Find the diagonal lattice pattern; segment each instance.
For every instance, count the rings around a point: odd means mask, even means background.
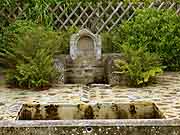
[[[64,5],[60,3],[56,3],[55,5],[50,5],[46,4],[46,12],[47,12],[52,16],[54,21],[53,22],[54,28],[60,30],[67,30],[69,26],[76,26],[82,28],[86,28],[90,29],[93,33],[99,33],[103,31],[110,31],[116,26],[120,24],[125,20],[129,20],[135,15],[135,11],[140,8],[149,8],[166,9],[174,9],[179,16],[180,14],[180,5],[170,2],[154,2],[150,4],[145,6],[143,3],[135,4],[131,4],[133,3],[126,4],[122,2],[114,3],[110,2],[104,3],[105,2],[96,4],[98,5],[93,5],[89,3],[88,5],[84,5],[84,4],[80,2],[72,8],[73,7],[69,8]],[[4,8],[0,9],[0,17],[3,17],[8,18],[9,21],[13,21],[17,19],[18,18],[26,18],[26,9],[28,9],[28,5],[22,5],[24,6],[18,5],[14,8],[7,8],[9,9]]]

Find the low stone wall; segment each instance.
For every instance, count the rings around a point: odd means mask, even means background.
[[[21,128],[0,128],[0,131],[2,135],[42,135],[107,135],[105,134],[110,135],[167,135],[167,133],[170,135],[179,135],[180,133],[180,127],[143,127],[133,127],[135,126],[129,127],[123,127],[125,126],[117,128],[118,127],[104,127],[98,128],[100,127],[94,127],[92,132],[90,134],[86,129],[85,127],[69,127],[71,128],[63,127],[43,127]]]
[[[64,77],[65,63],[67,55],[57,55],[59,56],[55,56],[54,61],[54,65],[57,70],[62,74],[59,76],[58,83],[64,83]]]
[[[114,61],[115,60],[120,59],[122,58],[122,54],[118,53],[113,53],[111,54],[106,54],[103,56],[104,64],[105,74],[106,82],[111,85],[119,85],[124,86],[122,85],[127,85],[127,77],[126,77],[123,75],[120,76],[119,74],[115,73],[116,69],[116,67]]]
[[[107,135],[158,135],[180,135],[180,121],[176,120],[168,120],[166,121],[156,120],[149,121],[151,120],[116,120],[102,121],[104,120],[96,121],[91,121],[88,120],[84,121],[22,121],[24,122],[16,121],[1,121],[0,124],[0,133],[3,135],[31,135],[29,134],[38,135]]]
[[[110,54],[103,54],[102,58],[101,59],[96,61],[90,60],[88,61],[86,60],[87,63],[82,64],[81,62],[84,61],[80,59],[79,62],[74,62],[69,55],[62,55],[56,56],[55,60],[55,64],[56,68],[63,74],[59,77],[59,83],[70,83],[72,84],[77,83],[81,84],[96,83],[104,83],[114,85],[118,84],[125,85],[126,83],[127,82],[125,77],[124,76],[120,77],[119,76],[118,74],[113,73],[115,70],[116,69],[113,60],[118,59],[119,59],[123,56],[122,55],[117,53],[114,53]]]
[[[79,58],[74,61],[69,57],[67,57],[65,65],[65,69],[64,76],[65,83],[78,84],[82,84],[99,83],[104,83],[104,64],[102,60],[98,60],[90,58],[84,57],[86,58]]]

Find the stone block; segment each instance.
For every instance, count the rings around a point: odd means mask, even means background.
[[[122,59],[122,54],[118,53],[113,53],[115,54],[111,53],[113,54],[105,54],[103,60],[104,58],[104,62],[105,68],[104,66],[105,72],[105,74],[106,82],[111,85],[127,85],[128,81],[127,80],[127,76],[118,74],[119,73],[115,73],[116,69],[116,67],[114,61],[114,60],[121,59]]]

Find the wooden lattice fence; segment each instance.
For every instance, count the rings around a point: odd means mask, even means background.
[[[116,26],[120,24],[125,20],[129,20],[135,15],[135,11],[140,8],[140,9],[145,8],[170,9],[174,9],[178,15],[179,13],[180,15],[180,5],[175,3],[169,2],[154,2],[148,5],[144,5],[143,3],[135,4],[130,3],[128,4],[121,2],[114,3],[110,2],[104,3],[99,3],[96,5],[89,4],[85,6],[84,4],[80,2],[72,8],[68,8],[61,4],[62,3],[57,3],[54,5],[49,5],[47,4],[45,9],[53,18],[53,24],[54,28],[60,30],[64,29],[66,30],[71,26],[77,26],[81,28],[87,28],[91,30],[91,31],[95,33],[99,33],[102,31],[110,31]],[[0,9],[0,17],[4,17],[9,19],[10,20],[15,20],[20,17],[26,18],[26,14],[25,10],[28,9],[28,4],[27,4],[23,6],[18,5],[14,8],[10,9],[11,8],[4,8]]]

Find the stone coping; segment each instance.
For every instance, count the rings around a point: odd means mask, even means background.
[[[140,126],[146,127],[151,126],[165,126],[170,127],[168,126],[175,127],[180,126],[180,120],[178,119],[171,119],[173,120],[167,119],[124,119],[118,120],[111,119],[107,120],[18,120],[12,121],[2,120],[0,122],[0,127],[84,127],[93,126],[91,127],[97,126],[101,126],[105,127],[112,126],[120,127],[125,126],[135,126],[133,127]]]

